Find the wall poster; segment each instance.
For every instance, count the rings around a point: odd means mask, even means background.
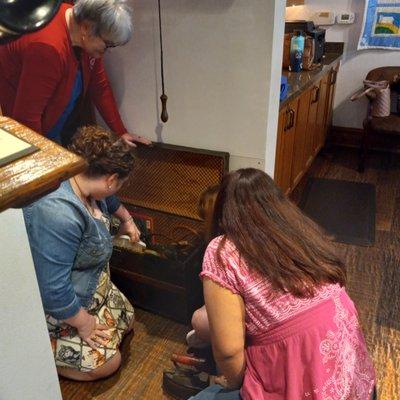
[[[358,45],[358,50],[367,49],[381,49],[400,50],[400,0],[366,0],[364,15],[363,26]]]

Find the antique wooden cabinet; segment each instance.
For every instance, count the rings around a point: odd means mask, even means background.
[[[201,193],[208,187],[219,183],[228,170],[229,154],[225,153],[161,144],[156,144],[152,147],[142,147],[138,149],[137,163],[133,174],[118,195],[137,222],[142,233],[142,238],[149,246],[144,254],[133,253],[125,249],[115,248],[110,264],[113,280],[126,296],[136,305],[175,320],[185,323],[189,321],[194,310],[203,304],[202,285],[199,277],[205,246],[203,235],[204,224],[198,213],[198,202]]]

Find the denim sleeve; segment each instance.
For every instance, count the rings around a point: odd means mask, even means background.
[[[24,216],[30,245],[43,305],[45,312],[58,320],[64,320],[77,314],[81,306],[70,279],[71,271],[83,233],[84,225],[84,220],[79,210],[65,200],[50,198],[45,198],[24,209]]]
[[[118,199],[116,195],[111,195],[113,196],[110,196],[105,199],[108,211],[110,215],[112,215],[117,211],[121,204],[120,200]]]

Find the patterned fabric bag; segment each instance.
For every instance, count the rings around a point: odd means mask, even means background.
[[[358,92],[351,97],[351,101],[359,100],[362,96],[366,95],[372,103],[371,114],[372,117],[386,117],[390,115],[391,107],[391,101],[390,88],[389,81],[385,80],[381,81],[376,81],[364,80],[364,89]]]

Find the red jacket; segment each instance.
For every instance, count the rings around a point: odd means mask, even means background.
[[[52,21],[41,30],[25,35],[17,40],[5,45],[0,46],[0,104],[4,115],[9,116],[39,133],[46,134],[56,123],[69,102],[76,76],[78,66],[78,62],[75,56],[66,23],[65,14],[70,5],[63,4]],[[105,70],[102,59],[90,58],[83,50],[81,60],[84,94],[88,93],[96,107],[109,127],[119,135],[127,132],[119,114]]]

